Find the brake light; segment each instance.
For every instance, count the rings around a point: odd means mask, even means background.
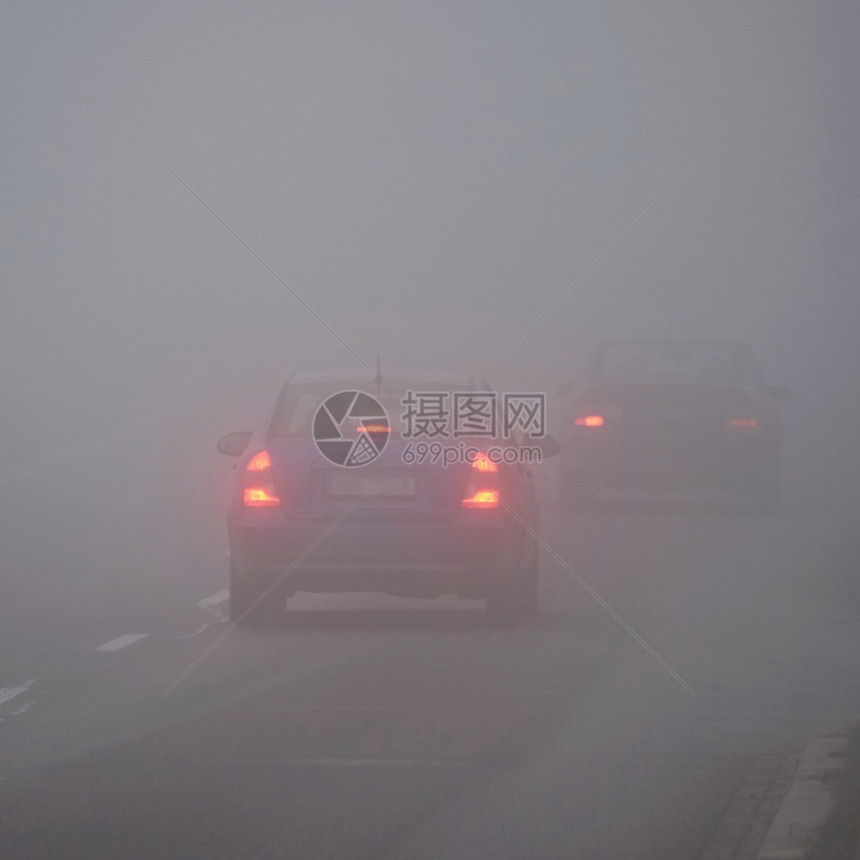
[[[265,507],[278,506],[281,500],[272,492],[273,487],[267,486],[265,487],[245,487],[243,497],[244,505],[250,507]]]
[[[253,456],[249,461],[245,470],[245,485],[243,489],[243,504],[247,507],[274,507],[280,505],[280,499],[275,488],[271,473],[271,460],[267,450],[262,450]]]
[[[372,424],[367,426],[358,425],[356,428],[357,432],[376,433],[390,433],[390,427],[387,425],[380,425]]]
[[[604,425],[604,417],[598,414],[578,415],[574,420],[575,426],[592,428],[601,427]]]
[[[499,471],[496,463],[491,460],[486,452],[478,452],[471,462],[473,468],[480,472],[487,472],[491,473]]]
[[[245,470],[251,472],[255,471],[258,472],[271,468],[271,461],[268,453],[266,450],[262,450],[252,457]]]
[[[461,507],[468,508],[496,508],[499,504],[499,494],[497,490],[491,490],[484,489],[477,490],[470,496],[463,499],[461,503]]]
[[[497,481],[498,465],[490,459],[486,452],[478,451],[471,461],[471,466],[474,471],[469,477],[460,507],[474,509],[490,509],[499,507],[499,492],[497,488]]]
[[[737,428],[753,429],[757,427],[759,422],[754,418],[734,418],[729,421],[729,426]]]

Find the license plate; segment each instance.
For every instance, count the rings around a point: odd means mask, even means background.
[[[408,498],[415,496],[415,476],[387,475],[364,475],[348,473],[329,475],[326,488],[327,495],[337,497],[358,497],[362,496]]]

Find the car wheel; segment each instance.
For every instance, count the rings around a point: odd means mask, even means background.
[[[781,498],[781,489],[782,477],[778,459],[773,458],[766,466],[760,470],[757,476],[753,476],[754,483],[748,485],[748,497],[753,514],[760,515],[765,515],[773,513],[778,510]]]
[[[525,609],[522,581],[518,580],[513,580],[503,586],[495,589],[486,597],[486,611],[493,624],[504,627],[516,627],[521,622]]]
[[[261,608],[253,605],[256,598],[250,595],[247,590],[240,587],[231,587],[230,592],[230,618],[233,623],[243,626],[258,626],[263,623],[264,614]]]
[[[259,589],[255,589],[240,581],[236,574],[234,567],[231,564],[229,586],[229,596],[230,618],[233,623],[243,626],[258,626],[264,623],[269,611],[273,608],[271,601],[259,600],[262,594]]]

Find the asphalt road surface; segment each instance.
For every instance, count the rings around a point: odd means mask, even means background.
[[[127,536],[84,541],[72,527],[42,544],[6,542],[0,622],[0,854],[10,858],[262,857],[449,858],[717,858],[715,842],[750,775],[765,762],[798,752],[813,735],[845,727],[860,717],[860,585],[843,512],[749,517],[739,513],[614,511],[585,516],[545,511],[540,615],[515,632],[489,627],[478,602],[451,600],[420,602],[365,595],[296,597],[288,614],[259,629],[231,629],[225,618],[226,557],[222,547],[176,553],[167,541],[129,553]]]

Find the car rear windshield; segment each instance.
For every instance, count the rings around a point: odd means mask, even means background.
[[[749,384],[749,370],[737,348],[726,344],[619,343],[607,345],[603,348],[597,369],[598,380],[606,383],[681,382],[735,386]]]
[[[273,416],[270,433],[273,438],[292,438],[311,437],[315,414],[325,400],[338,392],[354,390],[367,393],[381,403],[389,419],[391,432],[402,433],[405,425],[402,417],[405,410],[404,400],[410,390],[416,395],[429,397],[424,402],[426,408],[432,409],[441,404],[450,411],[451,407],[451,394],[456,391],[469,391],[474,389],[446,384],[416,382],[383,385],[379,390],[373,383],[311,384],[288,385],[281,394]],[[447,401],[440,400],[433,395],[448,395]]]

